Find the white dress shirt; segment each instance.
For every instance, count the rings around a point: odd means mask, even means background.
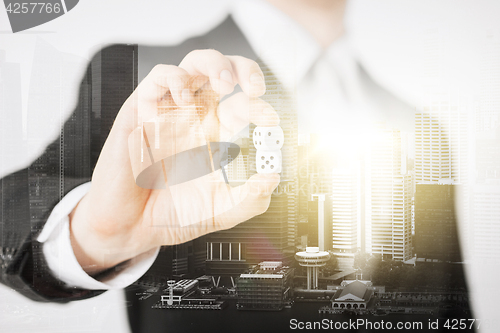
[[[44,243],[43,250],[48,266],[56,277],[70,286],[93,290],[121,289],[131,284],[140,278],[150,267],[154,262],[160,249],[158,248],[140,255],[132,260],[124,267],[119,267],[122,269],[120,273],[105,281],[99,281],[90,276],[82,269],[75,256],[71,245],[69,229],[69,217],[67,217],[89,190],[91,183],[89,182],[75,188],[64,197],[56,206],[49,217],[47,222],[38,238],[39,242]]]
[[[371,113],[366,111],[369,107],[364,105],[359,83],[358,67],[350,51],[348,39],[344,36],[325,50],[296,22],[270,4],[260,0],[239,0],[232,8],[232,16],[254,51],[268,66],[289,91],[296,92],[299,128],[299,133],[306,136],[310,133],[320,134],[320,139],[331,144],[332,140],[342,139],[345,144],[347,136],[354,135],[354,128],[360,129],[359,121]],[[84,272],[74,255],[69,236],[69,214],[88,191],[90,187],[90,182],[73,189],[54,209],[37,241],[44,243],[43,251],[49,267],[57,277],[68,285],[88,289],[114,289],[123,288],[133,283],[145,273],[156,259],[159,249],[153,250],[132,260],[121,273],[106,281],[98,281]],[[345,125],[350,123],[354,125],[355,120],[358,126]]]

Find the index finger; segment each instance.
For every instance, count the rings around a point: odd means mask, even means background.
[[[230,61],[226,57],[216,50],[194,50],[186,55],[179,65],[179,67],[185,70],[191,75],[201,75],[209,78],[212,89],[222,95],[226,95],[230,93],[234,90],[235,83],[233,69]]]
[[[240,56],[226,56],[230,61],[235,75],[238,83],[244,92],[250,97],[258,97],[264,95],[266,91],[265,79],[261,69],[259,65],[254,61],[250,59]]]
[[[227,139],[237,134],[252,123],[258,126],[278,126],[280,122],[279,116],[270,104],[260,98],[248,96],[242,92],[241,92],[230,97],[220,104],[217,110],[217,118],[219,119],[221,127],[221,138]]]
[[[190,76],[186,71],[176,66],[170,65],[156,65],[151,71],[140,83],[131,95],[127,99],[123,105],[117,117],[117,122],[121,124],[131,131],[142,122],[156,117],[158,113],[158,103],[165,95],[169,92],[176,105],[182,106],[191,105],[193,97],[190,88]]]
[[[266,92],[264,76],[258,64],[253,60],[240,56],[225,56],[219,52],[214,50],[196,50],[189,53],[182,61],[179,66],[187,71],[190,75],[203,75],[209,78],[212,88],[220,94],[226,95],[232,92],[236,84],[239,84],[244,92],[251,97],[257,97],[262,95]]]

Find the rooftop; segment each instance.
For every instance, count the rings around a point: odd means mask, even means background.
[[[244,274],[240,274],[240,278],[282,278],[290,272],[291,268],[287,266],[283,266],[281,262],[277,262],[265,261],[267,262],[262,262],[256,265],[251,268]]]
[[[335,296],[335,300],[338,301],[350,300],[355,301],[367,301],[370,297],[372,290],[368,288],[368,281],[358,281],[360,280],[349,281],[345,280],[344,283],[346,284],[343,289],[339,290]]]

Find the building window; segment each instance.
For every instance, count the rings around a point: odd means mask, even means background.
[[[211,243],[207,243],[207,260],[230,260],[235,261],[244,260],[243,255],[243,244],[239,243],[227,243],[213,242]]]

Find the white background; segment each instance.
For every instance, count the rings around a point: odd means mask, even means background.
[[[19,63],[21,78],[21,108],[1,110],[0,129],[3,138],[9,138],[8,142],[20,142],[23,149],[13,152],[5,147],[5,140],[0,158],[0,176],[29,165],[49,141],[57,137],[60,124],[59,118],[68,116],[76,101],[76,94],[83,70],[92,54],[106,44],[119,42],[147,44],[175,44],[190,36],[200,34],[224,19],[231,1],[217,0],[150,1],[86,0],[80,2],[73,10],[55,20],[23,32],[12,34],[4,7],[0,5],[0,52],[4,50],[7,63]],[[487,36],[496,36],[497,42],[500,37],[500,2],[493,0],[440,0],[353,0],[349,2],[348,19],[348,32],[365,66],[380,83],[412,105],[420,103],[426,86],[437,85],[458,89],[470,100],[478,99],[483,74],[480,69]],[[64,305],[35,303],[21,297],[4,286],[0,286],[0,331],[5,332],[127,332],[124,300],[121,292],[113,291],[89,300]],[[493,276],[500,273],[498,269],[473,260],[469,274],[476,318],[494,318],[500,293]],[[30,91],[38,91],[31,81],[33,71],[37,70],[50,76],[55,73],[45,73],[44,69],[60,59],[61,53],[71,66],[67,67],[62,80],[64,84],[59,100],[36,106],[29,102]],[[439,78],[424,76],[424,62],[429,56],[424,46],[429,33],[437,34],[441,42],[435,61],[439,69]],[[47,62],[44,68],[33,68],[35,53]],[[7,119],[19,119],[21,126],[12,126]]]

